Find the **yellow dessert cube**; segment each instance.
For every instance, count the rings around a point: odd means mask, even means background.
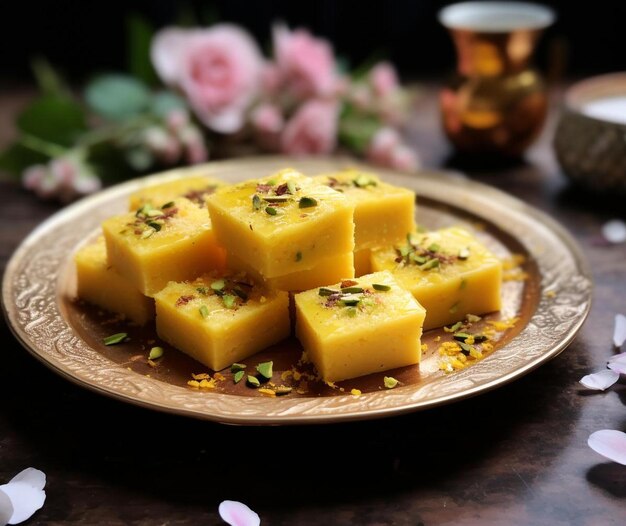
[[[295,295],[296,317],[296,334],[310,358],[325,381],[338,381],[390,369],[419,363],[421,356],[421,337],[425,311],[408,291],[401,288],[389,272],[379,272],[342,282],[330,287],[310,290]]]
[[[108,262],[123,276],[145,295],[152,296],[160,290],[170,281],[180,281],[193,278],[212,269],[223,269],[225,257],[223,250],[216,242],[211,223],[206,211],[185,198],[179,198],[158,208],[146,204],[135,213],[129,213],[107,219],[102,226],[106,243]]]
[[[354,255],[354,266],[355,276],[361,276],[372,272],[371,267],[371,248],[365,248],[360,250],[355,250]]]
[[[206,200],[217,239],[227,251],[246,263],[267,279],[313,268],[328,256],[345,254],[354,250],[353,205],[344,195],[293,170],[284,170],[266,179],[252,180],[221,189]]]
[[[427,312],[424,328],[428,329],[445,325],[461,320],[468,314],[480,314],[499,310],[501,306],[501,289],[502,265],[501,261],[468,232],[462,228],[452,227],[433,232],[413,234],[402,244],[372,251],[372,268],[376,271],[388,270],[392,272],[398,283],[410,292],[425,308]]]
[[[227,254],[227,267],[235,271],[243,271],[260,281],[264,281],[272,289],[297,292],[334,283],[340,280],[354,277],[353,253],[349,252],[338,256],[330,256],[321,260],[317,265],[309,269],[301,270],[288,274],[271,278],[265,278],[249,265],[233,254]]]
[[[154,206],[160,206],[179,197],[184,197],[195,203],[201,207],[205,206],[205,201],[207,197],[213,193],[219,188],[226,185],[217,179],[206,176],[191,176],[145,187],[131,194],[129,210],[134,211],[146,204],[151,204]]]
[[[241,274],[228,276],[213,274],[203,276],[191,282],[171,282],[155,296],[156,306],[156,326],[159,337],[214,370],[223,369],[287,337],[290,332],[289,301],[288,292],[272,291]]]
[[[138,324],[142,325],[154,318],[154,301],[140,293],[131,283],[120,275],[107,263],[106,250],[104,238],[100,237],[96,242],[82,247],[74,256],[77,275],[77,294],[79,298],[114,313],[120,314]]]
[[[317,176],[315,180],[343,193],[355,206],[354,218],[355,228],[355,252],[363,251],[364,258],[355,257],[355,262],[363,261],[363,265],[356,263],[357,274],[370,272],[365,261],[369,261],[369,255],[365,249],[369,249],[404,240],[407,234],[415,229],[415,193],[409,189],[395,186],[381,181],[379,177],[374,174],[353,169],[347,169],[339,172]]]

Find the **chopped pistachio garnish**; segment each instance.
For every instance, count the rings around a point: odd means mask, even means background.
[[[260,196],[258,194],[254,194],[252,200],[253,211],[254,210],[260,210],[262,205]]]
[[[399,381],[393,377],[384,376],[384,386],[388,389],[392,389],[396,387],[398,385]]]
[[[482,318],[479,316],[471,314],[467,314],[466,317],[466,318],[469,323],[475,323],[481,320]]]
[[[444,331],[447,332],[451,332],[453,333],[457,331],[464,324],[460,321],[457,322],[449,327],[444,327]]]
[[[236,297],[232,295],[228,294],[224,294],[222,297],[222,300],[226,308],[231,309],[235,307],[235,303]]]
[[[356,177],[353,181],[353,183],[356,187],[363,188],[367,187],[368,186],[377,186],[377,184],[376,180],[364,174],[360,174],[360,175]]]
[[[166,203],[160,208],[164,209],[171,208],[175,203],[174,201],[170,201]]]
[[[216,292],[221,291],[225,288],[225,280],[221,279],[213,282],[212,282],[210,286],[212,290]]]
[[[234,383],[236,384],[240,382],[243,378],[245,374],[245,371],[241,370],[235,372],[233,378]]]
[[[288,394],[292,392],[294,388],[287,386],[282,385],[277,387],[274,390],[276,395],[279,396],[283,396]]]
[[[118,333],[114,334],[104,338],[103,341],[106,346],[114,345],[122,342],[127,338],[128,334],[126,333]]]
[[[256,377],[249,375],[247,377],[247,383],[249,386],[257,388],[260,387],[260,382]]]
[[[233,363],[230,368],[231,373],[235,373],[244,370],[247,366],[248,365],[237,363]]]
[[[341,292],[345,294],[354,294],[363,293],[364,291],[365,290],[361,287],[352,286],[348,287],[342,288]]]
[[[372,284],[372,286],[375,290],[380,291],[387,291],[391,290],[391,287],[387,285],[381,284]]]
[[[473,347],[464,342],[459,341],[458,344],[461,348],[463,353],[466,354],[466,353],[469,354],[473,348]]]
[[[296,262],[300,262],[302,259],[302,252],[300,251],[298,251],[295,256],[295,260]]]
[[[206,305],[202,305],[199,309],[199,312],[202,317],[202,318],[206,319],[209,315],[210,314],[208,309]]]
[[[461,260],[465,260],[469,258],[470,254],[470,252],[468,248],[464,248],[460,250],[458,254],[458,258]]]
[[[420,265],[419,264],[419,269],[422,270],[428,270],[439,267],[439,263],[440,263],[438,259],[432,259],[427,261],[427,262]]]
[[[162,357],[164,353],[164,349],[162,347],[156,346],[157,347],[152,347],[149,353],[148,359],[153,360],[154,360],[158,359]]]
[[[434,243],[428,247],[429,252],[430,251],[433,252],[437,252],[440,250],[440,246],[438,244]]]
[[[318,204],[317,200],[311,197],[301,197],[299,201],[299,208],[308,208],[316,206]]]
[[[345,311],[348,317],[356,317],[357,313],[357,308],[354,306],[349,306],[351,307],[347,307]]]
[[[249,300],[248,299],[248,295],[244,290],[239,287],[233,287],[233,292],[240,298],[245,301]]]
[[[455,340],[461,341],[465,342],[466,340],[472,338],[475,343],[479,343],[488,340],[488,337],[483,334],[471,334],[462,332],[458,332],[453,335]]]
[[[352,295],[349,295],[344,297],[340,298],[339,302],[344,305],[347,306],[357,306],[361,300],[361,297]]]
[[[269,196],[263,197],[263,200],[268,203],[278,204],[285,203],[290,200],[290,197],[286,195],[278,195],[274,196]]]
[[[265,208],[265,212],[269,215],[273,216],[277,215],[277,211],[276,208],[270,207],[269,206]]]
[[[206,287],[197,287],[196,290],[198,293],[205,296],[209,294],[209,289]]]
[[[332,289],[321,287],[323,288],[320,288],[318,293],[319,295],[324,297],[339,293],[340,292]]]
[[[256,368],[257,372],[266,379],[271,379],[273,374],[273,361],[268,361],[270,362],[264,362],[257,365]]]
[[[293,195],[296,193],[297,189],[297,188],[294,182],[294,181],[289,180],[291,181],[286,182],[289,193]]]
[[[457,302],[449,309],[449,313],[452,314],[456,313],[458,309],[458,302]]]

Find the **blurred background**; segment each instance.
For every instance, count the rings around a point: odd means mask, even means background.
[[[451,41],[445,30],[436,20],[438,10],[452,2],[429,0],[317,0],[313,2],[296,2],[289,0],[228,0],[166,1],[132,0],[124,2],[105,2],[58,0],[54,2],[12,2],[3,8],[0,63],[2,84],[28,81],[30,77],[29,62],[34,55],[44,55],[71,80],[78,81],[99,70],[118,70],[127,66],[126,26],[129,15],[138,14],[156,28],[179,22],[189,25],[226,21],[244,25],[265,49],[269,46],[271,25],[274,20],[283,20],[291,26],[306,26],[315,34],[326,37],[333,43],[336,53],[355,66],[377,54],[391,60],[399,70],[403,80],[438,78],[453,69],[455,57]],[[575,2],[561,0],[541,2],[557,10],[557,22],[547,30],[536,53],[536,63],[551,79],[564,75],[573,77],[624,69],[626,65],[623,35],[626,16],[626,2],[618,0],[597,0],[593,2]]]

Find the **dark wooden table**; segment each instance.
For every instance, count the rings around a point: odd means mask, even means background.
[[[626,386],[622,384],[605,393],[586,393],[577,382],[583,375],[602,367],[613,351],[611,341],[615,312],[626,313],[626,245],[599,248],[594,242],[604,221],[626,215],[626,205],[572,191],[557,167],[550,146],[552,121],[538,143],[529,151],[525,163],[498,169],[467,171],[473,178],[500,187],[555,217],[576,237],[592,264],[595,281],[594,304],[588,320],[573,344],[556,359],[508,386],[454,405],[401,417],[368,422],[313,427],[255,428],[224,426],[148,411],[99,396],[66,382],[29,356],[1,321],[2,349],[0,367],[0,483],[27,466],[35,466],[48,473],[47,502],[28,524],[139,524],[143,525],[222,524],[216,510],[221,499],[243,500],[260,514],[263,525],[496,525],[507,524],[552,525],[626,525],[626,467],[605,461],[586,446],[588,434],[603,428],[626,430]],[[3,269],[13,250],[32,228],[58,209],[56,205],[42,203],[12,183],[0,183],[0,263]],[[433,89],[427,89],[416,111],[411,136],[428,167],[456,167],[439,127]],[[23,99],[13,93],[0,97],[0,134],[6,138],[10,117]]]

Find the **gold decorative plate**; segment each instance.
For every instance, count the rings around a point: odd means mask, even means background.
[[[145,348],[154,336],[135,331],[129,344],[105,348],[101,336],[115,332],[115,327],[95,309],[84,309],[73,298],[75,283],[72,256],[78,246],[97,235],[102,219],[126,210],[128,195],[140,187],[200,172],[231,181],[267,176],[279,168],[291,166],[311,175],[356,165],[353,160],[331,159],[291,160],[275,156],[209,163],[200,167],[177,170],[120,184],[71,205],[44,222],[27,237],[10,260],[3,281],[3,305],[6,318],[16,337],[33,355],[59,374],[78,384],[114,398],[153,409],[231,424],[287,424],[320,423],[377,418],[443,405],[496,388],[527,373],[562,352],[577,334],[589,311],[592,289],[591,273],[576,244],[561,226],[544,214],[499,190],[449,174],[433,172],[409,176],[383,170],[376,170],[386,181],[414,189],[418,197],[418,223],[431,229],[460,223],[473,229],[483,241],[502,257],[520,252],[525,258],[523,280],[504,282],[502,318],[518,317],[516,325],[503,333],[495,351],[469,367],[450,373],[440,372],[435,340],[438,333],[429,331],[423,340],[430,344],[421,365],[391,372],[402,384],[391,391],[382,387],[382,375],[373,375],[348,382],[278,398],[264,397],[240,384],[224,381],[224,387],[204,392],[189,388],[186,384],[191,372],[204,372],[203,366],[168,348],[163,360],[155,369],[148,366]],[[275,371],[288,370],[300,354],[295,341],[289,341],[251,358],[250,365],[268,358],[275,360]],[[361,389],[362,396],[350,395],[351,388]]]

